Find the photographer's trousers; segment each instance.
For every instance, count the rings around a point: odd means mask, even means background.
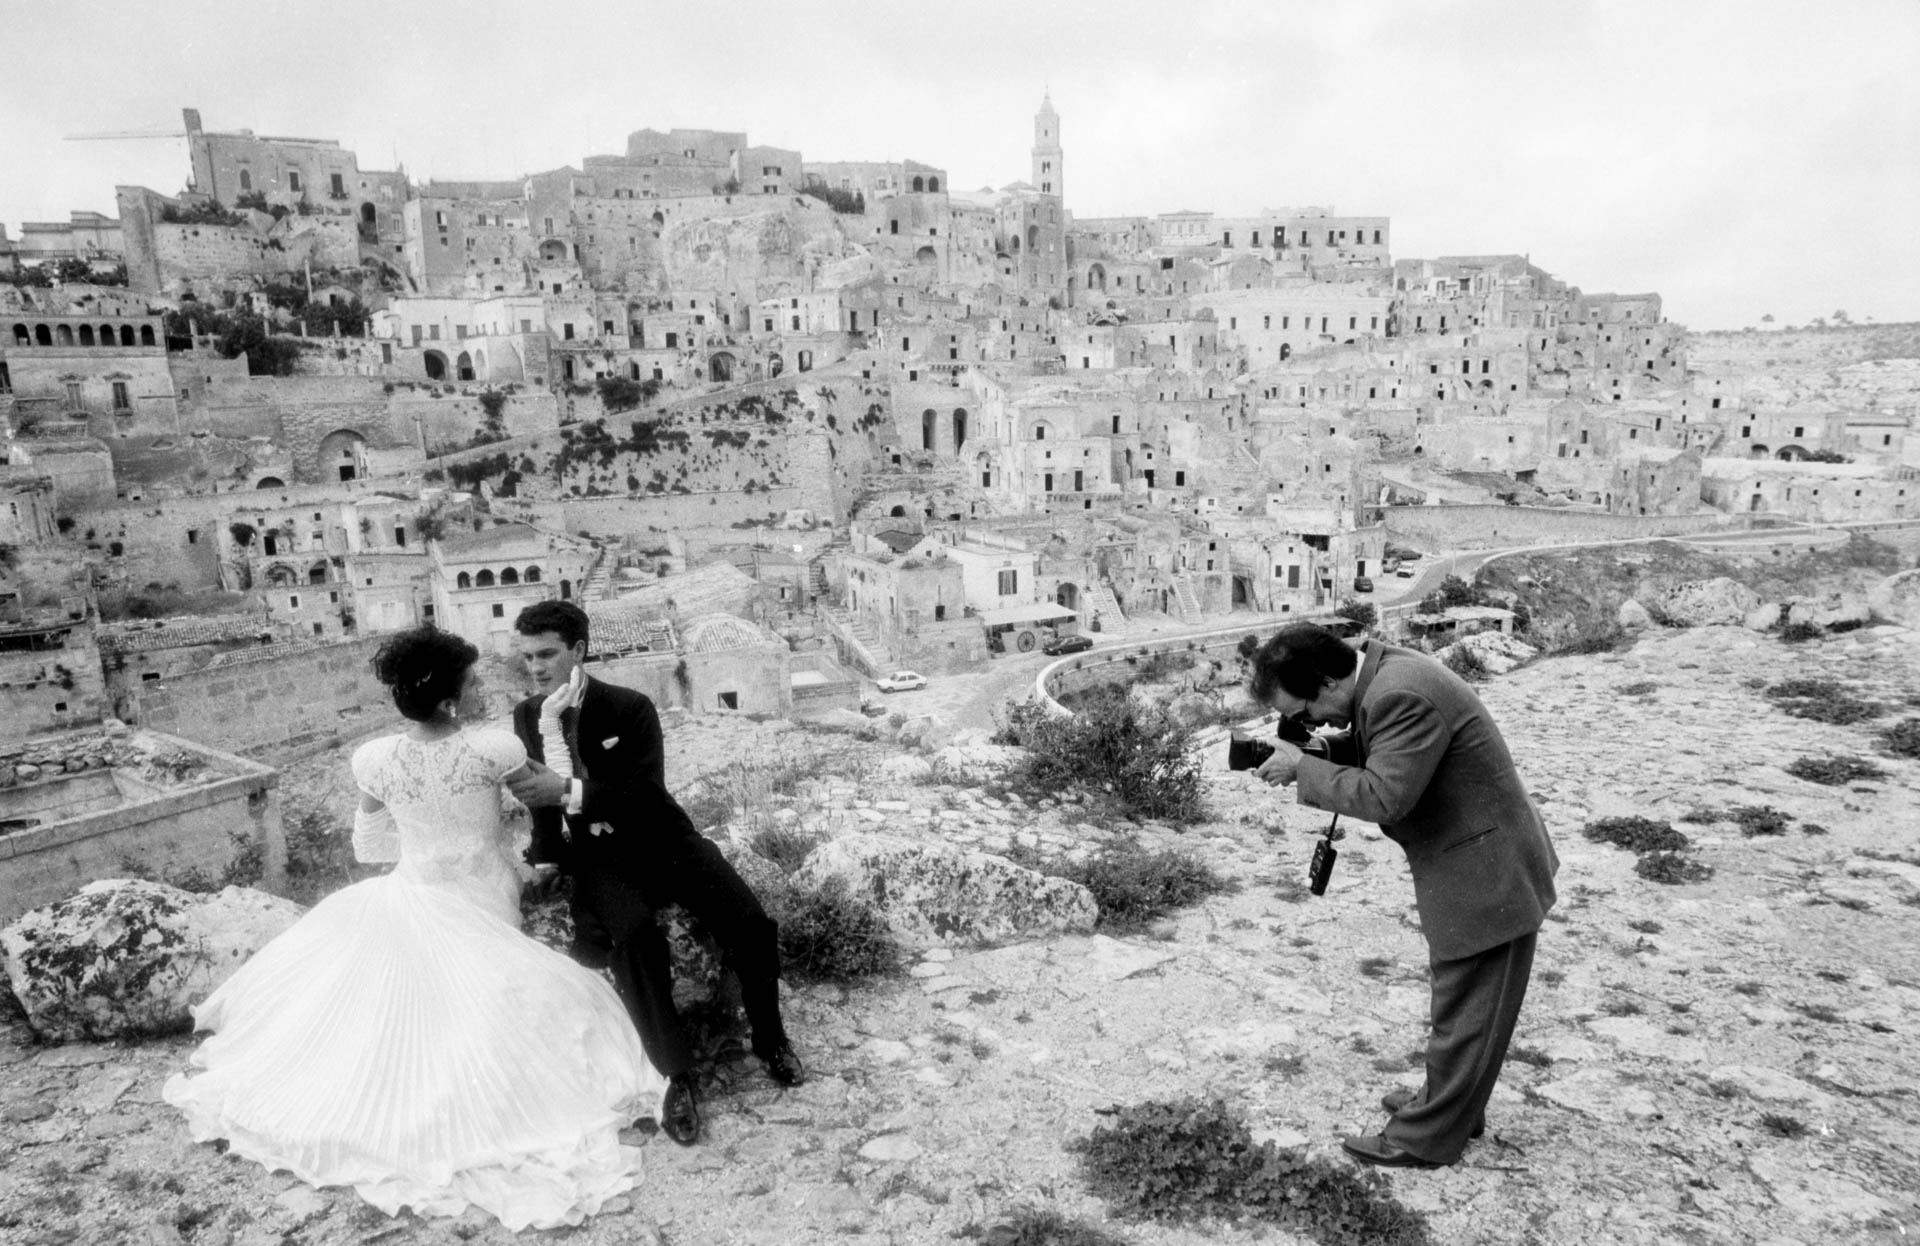
[[[1426,1053],[1426,1084],[1415,1098],[1397,1112],[1383,1131],[1387,1139],[1410,1153],[1435,1163],[1452,1163],[1460,1157],[1473,1131],[1483,1125],[1486,1105],[1501,1071],[1526,993],[1538,936],[1536,931],[1463,959],[1430,961],[1431,991],[1430,1033]]]

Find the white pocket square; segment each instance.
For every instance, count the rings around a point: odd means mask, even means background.
[[[610,749],[619,743],[620,737],[614,736],[604,739],[601,743],[602,749]]]

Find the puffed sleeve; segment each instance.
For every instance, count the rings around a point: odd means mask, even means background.
[[[503,777],[523,767],[528,759],[527,750],[516,734],[509,731],[490,729],[477,736],[476,743],[479,750],[495,768],[496,777]]]

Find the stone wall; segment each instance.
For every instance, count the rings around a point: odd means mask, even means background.
[[[375,636],[341,643],[275,646],[239,651],[233,661],[131,688],[125,717],[141,727],[168,732],[244,755],[362,733],[396,718],[389,693],[374,677],[370,660],[384,638]]]
[[[11,772],[16,782],[0,790],[0,811],[36,806],[58,817],[63,809],[72,815],[0,836],[0,925],[31,909],[59,900],[89,881],[131,874],[179,878],[189,874],[215,881],[243,851],[258,850],[269,886],[284,879],[285,846],[274,770],[155,733],[139,733],[133,744],[111,740],[99,732],[45,740],[0,756],[0,778]],[[155,781],[154,767],[191,771],[182,782]],[[56,789],[71,784],[86,788],[73,799],[65,801]],[[114,790],[106,799],[94,799],[104,776]],[[33,778],[17,778],[28,769]]]
[[[567,532],[617,536],[637,536],[689,527],[766,520],[770,513],[777,519],[790,509],[812,509],[818,491],[798,486],[759,490],[751,494],[729,491],[713,491],[682,494],[645,494],[595,498],[569,498],[558,505]]]
[[[315,268],[352,268],[358,265],[359,245],[357,225],[351,217],[288,217],[271,237],[258,233],[250,226],[187,225],[153,221],[150,235],[151,261],[161,287],[206,278],[226,279],[239,274],[263,275],[302,272],[309,260]]]
[[[89,628],[82,627],[69,634],[64,648],[39,651],[0,653],[0,740],[16,740],[51,731],[98,723],[108,711],[108,700],[99,653]]]
[[[1466,550],[1537,544],[1541,545],[1691,534],[1730,526],[1726,516],[1707,514],[1676,516],[1619,516],[1589,511],[1495,505],[1468,505],[1464,506],[1396,507],[1385,510],[1385,526],[1391,538],[1429,550]]]

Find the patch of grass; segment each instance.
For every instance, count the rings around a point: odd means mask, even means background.
[[[1657,934],[1663,931],[1662,923],[1648,919],[1636,919],[1628,923],[1629,929],[1644,934]]]
[[[1724,819],[1737,825],[1745,836],[1750,837],[1782,835],[1790,828],[1792,821],[1790,816],[1770,806],[1758,806],[1749,805],[1730,807],[1723,815]]]
[[[1565,975],[1563,971],[1552,969],[1541,970],[1536,976],[1544,984],[1550,986],[1557,985],[1564,981]]]
[[[1237,890],[1238,883],[1219,874],[1199,858],[1174,850],[1147,851],[1132,839],[1107,846],[1080,862],[1066,857],[1050,858],[1031,850],[1013,849],[1007,856],[1017,864],[1082,885],[1092,893],[1099,910],[1098,925],[1113,932],[1137,933],[1170,913],[1212,896]]]
[[[1126,1246],[1125,1240],[1070,1217],[1053,1208],[1020,1207],[1007,1214],[1008,1218],[986,1229],[970,1226],[962,1230],[958,1236],[976,1238],[984,1246]]]
[[[1382,1176],[1267,1142],[1256,1144],[1246,1124],[1221,1101],[1190,1098],[1107,1109],[1114,1121],[1071,1143],[1090,1188],[1126,1218],[1180,1222],[1209,1217],[1267,1222],[1327,1246],[1430,1246],[1433,1240],[1425,1217],[1394,1200]]]
[[[1455,643],[1445,650],[1441,660],[1446,667],[1468,683],[1485,682],[1490,676],[1490,672],[1477,650],[1469,646]]]
[[[1761,1128],[1778,1137],[1791,1140],[1808,1135],[1811,1131],[1805,1123],[1794,1117],[1782,1114],[1766,1113],[1760,1117],[1758,1123]]]
[[[1829,678],[1793,678],[1773,684],[1765,690],[1765,695],[1785,712],[1798,717],[1834,725],[1848,725],[1880,716],[1886,712],[1884,705],[1861,698],[1847,685]]]
[[[1611,999],[1603,1003],[1601,1010],[1605,1015],[1615,1017],[1624,1017],[1641,1015],[1645,1012],[1643,1006],[1636,1001],[1624,999]]]
[[[1843,1019],[1838,1012],[1829,1006],[1818,1004],[1795,1003],[1791,1006],[1798,1012],[1812,1020],[1828,1024],[1842,1023]]]
[[[1174,720],[1162,706],[1137,703],[1122,690],[1106,689],[1085,699],[1073,715],[1058,715],[1033,702],[1012,706],[994,742],[1020,746],[1027,751],[1017,768],[1017,778],[1026,788],[1051,795],[1077,789],[1115,801],[1128,814],[1186,825],[1205,817],[1204,788],[1199,757],[1192,748],[1191,730]]]
[[[1618,687],[1615,691],[1618,695],[1633,697],[1647,697],[1658,691],[1660,684],[1655,681],[1639,681]]]
[[[1764,993],[1765,987],[1759,982],[1750,980],[1734,984],[1730,989],[1736,993],[1751,997],[1756,997]]]
[[[1828,829],[1823,824],[1808,822],[1801,822],[1799,829],[1803,835],[1812,836],[1823,836],[1829,834]]]
[[[808,855],[822,840],[819,836],[808,834],[785,825],[771,825],[763,828],[753,834],[749,842],[754,853],[778,865],[784,873],[791,874],[796,871]]]
[[[1821,757],[1808,756],[1795,759],[1785,767],[1786,772],[1797,778],[1827,786],[1839,786],[1860,781],[1884,779],[1887,774],[1883,767],[1862,758],[1829,754]]]
[[[1670,823],[1636,816],[1604,818],[1589,822],[1582,828],[1582,835],[1591,841],[1609,843],[1639,853],[1658,851],[1681,851],[1690,847],[1690,842],[1685,835],[1673,829]]]
[[[719,768],[705,773],[680,795],[680,802],[697,829],[704,831],[738,817],[746,819],[750,825],[767,825],[779,797],[792,796],[804,782],[823,773],[822,758],[814,754],[794,753]]]
[[[1546,1053],[1538,1048],[1517,1045],[1509,1048],[1508,1059],[1540,1068],[1550,1067],[1554,1060]]]
[[[1283,1077],[1294,1077],[1300,1075],[1306,1068],[1306,1056],[1302,1053],[1295,1052],[1269,1056],[1263,1062],[1263,1070],[1270,1074]]]
[[[1363,977],[1376,978],[1383,976],[1392,965],[1391,959],[1382,957],[1365,957],[1358,962],[1358,971]]]
[[[1881,749],[1897,757],[1920,759],[1920,718],[1908,718],[1878,732],[1876,738]]]
[[[783,974],[799,981],[851,984],[899,973],[903,964],[900,948],[882,918],[868,905],[851,895],[843,881],[835,878],[816,891],[789,885],[767,889],[760,898],[769,916],[776,920]]]
[[[1820,638],[1826,631],[1818,625],[1810,622],[1791,622],[1780,627],[1778,635],[1783,642],[1791,644],[1802,643]]]

